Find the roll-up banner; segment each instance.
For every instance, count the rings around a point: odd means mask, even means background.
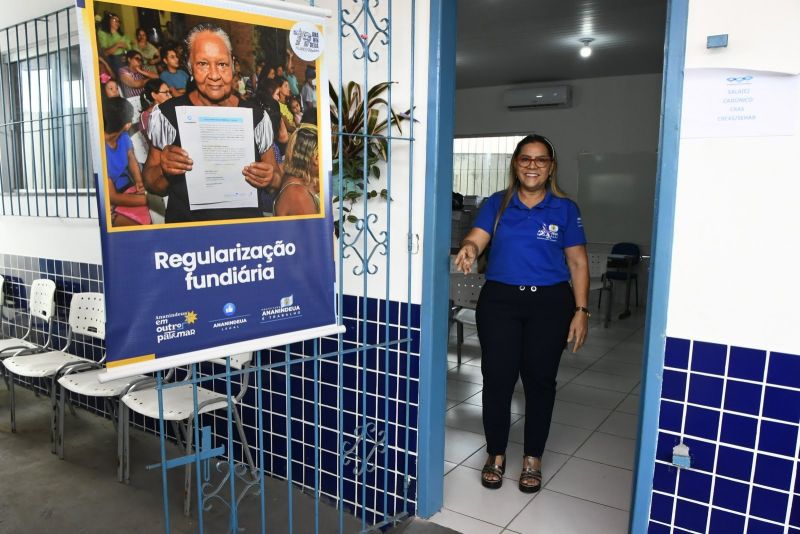
[[[273,1],[192,3],[163,0],[128,0],[97,2],[78,0],[80,39],[99,208],[107,318],[106,331],[107,369],[103,381],[334,334],[343,330],[336,322],[330,180],[331,160],[324,27],[329,15],[326,10]]]

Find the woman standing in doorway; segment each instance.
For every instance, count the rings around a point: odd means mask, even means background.
[[[506,464],[505,455],[510,425],[510,406],[516,382],[521,377],[525,393],[524,453],[519,484],[520,491],[530,493],[539,491],[541,484],[541,461],[549,431],[556,391],[556,376],[562,352],[568,342],[574,342],[573,351],[577,351],[585,341],[588,329],[588,263],[584,233],[578,208],[558,187],[556,152],[551,142],[541,135],[528,135],[519,142],[511,158],[509,188],[491,196],[482,207],[474,227],[463,241],[456,259],[457,269],[469,273],[474,262],[491,244],[486,279],[478,301],[476,313],[478,334],[482,350],[483,398],[483,418],[488,457],[481,475],[482,486],[493,489],[501,487]]]

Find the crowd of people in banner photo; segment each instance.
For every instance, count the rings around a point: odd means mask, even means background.
[[[120,16],[111,10],[96,13],[96,31],[108,194],[113,227],[162,223],[157,214],[163,213],[164,224],[250,217],[311,215],[320,212],[317,119],[316,67],[295,57],[288,42],[289,31],[236,23],[189,19],[172,13],[163,24],[152,24],[152,18],[136,17],[137,28],[123,28]],[[189,203],[185,173],[191,171],[192,155],[182,150],[174,113],[177,106],[231,106],[252,109],[257,160],[243,170],[241,178],[257,190],[258,208],[198,209]],[[242,35],[253,37],[239,51],[232,43],[242,43]],[[270,37],[262,46],[262,34]]]

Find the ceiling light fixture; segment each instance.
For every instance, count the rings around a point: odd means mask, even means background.
[[[595,40],[592,38],[583,38],[579,40],[584,46],[580,49],[579,53],[582,58],[587,58],[591,56],[592,52],[592,49],[589,44]]]

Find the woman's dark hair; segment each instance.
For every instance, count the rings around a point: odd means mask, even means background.
[[[155,99],[152,97],[152,93],[158,93],[162,85],[167,85],[162,79],[149,79],[146,83],[140,96],[140,101],[142,110],[148,109],[155,103]]]
[[[560,189],[557,183],[557,158],[555,149],[550,140],[543,136],[536,134],[530,134],[519,141],[512,155],[509,166],[509,183],[497,214],[494,225],[495,229],[502,214],[517,191],[519,186],[515,166],[516,161],[521,151],[523,146],[534,143],[538,143],[542,144],[547,148],[548,154],[552,159],[552,169],[547,179],[546,186],[554,196],[558,197],[565,198],[566,194]]]
[[[119,19],[119,16],[112,12],[106,11],[103,15],[103,17],[100,23],[100,28],[107,33],[111,33],[111,28],[110,24],[112,19],[115,18]],[[121,23],[121,18],[120,20],[120,26],[117,33],[123,34]]]
[[[106,100],[103,104],[103,112],[104,132],[110,134],[122,131],[126,124],[132,122],[133,110],[133,106],[125,99],[121,97],[114,97]]]
[[[142,61],[143,59],[142,54],[137,50],[133,49],[126,51],[125,55],[128,60],[132,59],[133,57],[138,56],[142,57]]]
[[[301,123],[312,124],[317,125],[317,108],[312,106],[311,106],[303,111],[303,114],[301,119]]]

